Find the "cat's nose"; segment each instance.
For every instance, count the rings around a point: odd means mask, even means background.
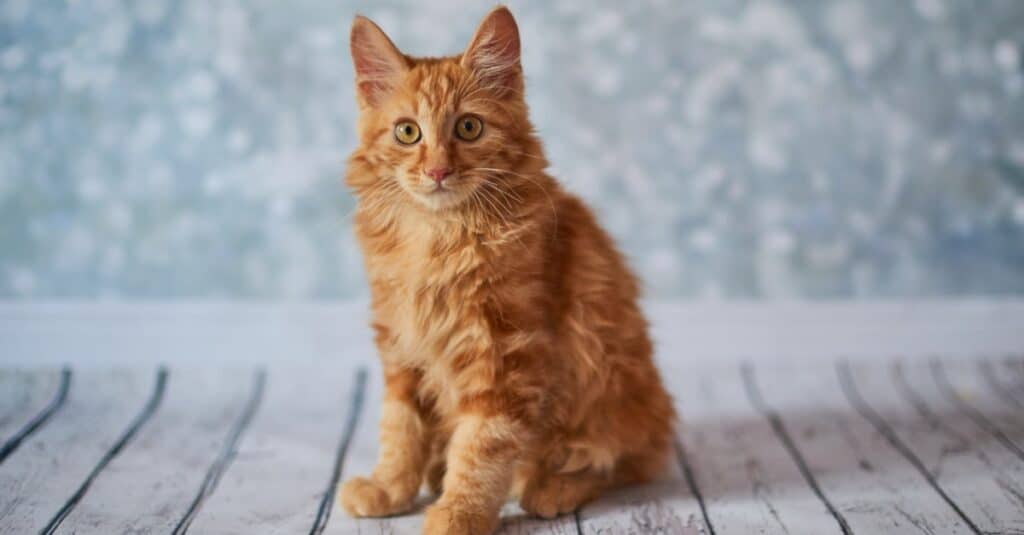
[[[425,174],[433,179],[437,183],[439,184],[443,182],[445,178],[449,176],[453,172],[451,168],[445,167],[435,168],[426,170]]]

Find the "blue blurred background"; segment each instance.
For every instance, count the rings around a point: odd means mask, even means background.
[[[1024,290],[1024,1],[662,0],[638,1],[535,0],[509,2],[522,30],[529,103],[558,177],[592,204],[642,275],[650,297],[747,298],[907,297],[1021,294]],[[345,158],[353,147],[355,113],[346,34],[354,12],[375,19],[404,51],[421,56],[461,51],[492,2],[431,1],[129,0],[5,0],[0,3],[0,297],[10,299],[288,299],[361,297],[367,293],[360,258],[349,228],[353,199],[341,183]]]

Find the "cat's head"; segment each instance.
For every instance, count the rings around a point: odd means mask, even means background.
[[[516,22],[507,8],[498,6],[485,17],[462,54],[441,58],[418,58],[404,55],[378,26],[365,17],[356,17],[351,30],[351,50],[356,78],[356,96],[359,107],[359,146],[350,161],[357,171],[350,170],[348,182],[359,193],[374,190],[409,200],[436,212],[468,205],[484,206],[484,202],[510,202],[510,195],[500,195],[529,177],[522,172],[544,162],[528,119],[520,57],[520,40]],[[441,20],[437,31],[445,31]]]

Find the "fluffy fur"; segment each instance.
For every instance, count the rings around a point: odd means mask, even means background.
[[[518,30],[510,12],[501,6],[487,15],[463,55],[443,58],[415,58],[403,55],[377,26],[361,16],[353,24],[351,42],[360,112],[359,145],[349,160],[347,182],[360,200],[354,219],[372,289],[373,326],[384,372],[385,392],[380,425],[380,459],[371,476],[351,479],[340,490],[340,504],[354,516],[385,516],[409,510],[423,482],[441,497],[426,512],[424,534],[489,534],[497,525],[500,506],[512,492],[525,510],[547,518],[573,510],[611,486],[645,481],[664,468],[670,450],[674,412],[652,361],[646,322],[637,304],[638,284],[613,244],[586,207],[547,175],[545,155],[530,123],[524,98]],[[483,134],[472,142],[455,137],[456,121],[468,113],[483,120]],[[404,119],[418,123],[422,139],[406,146],[396,140],[395,126]],[[425,172],[440,166],[454,171],[440,184]]]

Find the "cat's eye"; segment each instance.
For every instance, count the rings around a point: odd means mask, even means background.
[[[481,136],[483,129],[483,121],[478,117],[470,115],[464,115],[456,122],[456,134],[458,138],[467,141],[473,141]]]
[[[407,145],[412,145],[419,141],[421,137],[421,132],[419,126],[413,121],[404,120],[397,123],[394,131],[396,140],[401,143]]]

